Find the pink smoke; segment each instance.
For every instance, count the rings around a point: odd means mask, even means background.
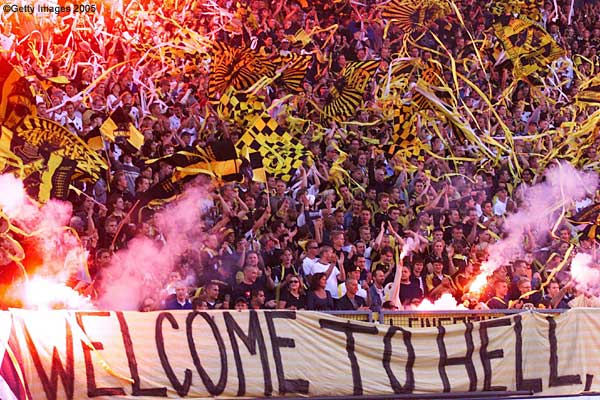
[[[562,162],[547,170],[545,182],[537,184],[527,190],[524,201],[518,212],[508,217],[504,224],[507,235],[501,240],[488,247],[489,253],[489,260],[482,265],[482,275],[489,276],[500,266],[524,255],[523,242],[525,232],[530,230],[539,242],[546,239],[550,231],[559,218],[563,208],[567,208],[574,202],[582,199],[594,192],[598,183],[598,174],[591,172],[584,172],[578,171],[568,163]]]
[[[591,255],[583,253],[578,253],[573,259],[571,263],[571,275],[576,284],[576,287],[578,291],[596,296],[600,296],[600,265],[594,261]]]
[[[19,301],[27,308],[78,308],[83,304],[89,304],[89,300],[85,300],[76,292],[64,285],[71,277],[86,268],[87,256],[76,233],[68,227],[72,212],[71,203],[52,200],[42,206],[27,196],[21,181],[12,175],[0,175],[0,207],[6,214],[10,226],[7,234],[15,239],[24,237],[40,256],[41,260],[28,260],[25,266],[28,272],[8,295]]]
[[[120,250],[114,255],[110,266],[105,272],[104,286],[108,289],[98,301],[100,306],[105,309],[126,310],[136,310],[144,298],[150,296],[154,297],[162,285],[167,279],[169,273],[175,269],[180,256],[186,251],[199,249],[206,235],[203,216],[212,204],[209,189],[206,183],[188,188],[180,198],[169,205],[154,217],[158,229],[163,237],[164,243],[145,237],[136,237],[129,242],[127,248]]]

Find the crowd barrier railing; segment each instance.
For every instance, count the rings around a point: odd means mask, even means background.
[[[376,322],[387,325],[412,328],[433,327],[486,320],[502,317],[523,312],[527,312],[530,310],[451,310],[417,311],[410,310],[406,311],[383,311],[379,312],[365,311],[328,311],[325,313],[346,319],[367,322]],[[567,310],[539,310],[535,309],[531,311],[547,314],[559,314]]]

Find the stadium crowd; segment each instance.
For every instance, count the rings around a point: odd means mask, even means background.
[[[3,14],[1,43],[11,63],[21,65],[28,74],[72,77],[67,84],[34,79],[39,115],[57,121],[82,138],[99,125],[119,106],[128,113],[146,140],[138,152],[108,142],[103,150],[110,162],[110,176],[71,194],[75,212],[71,222],[91,255],[92,291],[103,291],[103,272],[114,252],[125,247],[135,235],[144,235],[169,245],[149,215],[141,222],[128,212],[143,193],[173,172],[173,166],[163,161],[148,165],[145,161],[224,139],[238,140],[242,133],[234,123],[221,118],[207,98],[209,66],[202,58],[168,49],[139,64],[126,63],[105,73],[109,67],[140,57],[148,47],[173,42],[177,24],[235,46],[249,43],[262,55],[313,54],[313,61],[303,82],[304,93],[278,105],[286,90],[269,87],[262,93],[275,118],[283,122],[289,114],[312,121],[298,137],[312,153],[289,181],[269,175],[266,183],[248,180],[211,185],[213,206],[204,217],[207,228],[202,240],[182,254],[178,268],[169,274],[168,282],[154,281],[139,310],[280,308],[318,310],[396,309],[388,294],[397,268],[401,268],[401,307],[414,308],[425,298],[434,301],[447,292],[469,307],[510,308],[528,307],[565,308],[576,293],[570,282],[569,263],[547,283],[549,273],[567,256],[595,250],[596,242],[566,222],[544,240],[525,233],[522,257],[497,268],[480,294],[469,296],[469,287],[488,255],[486,249],[506,235],[505,219],[518,211],[529,188],[540,180],[549,163],[543,161],[575,126],[581,126],[597,107],[579,108],[573,103],[580,83],[600,69],[600,1],[586,0],[546,2],[541,5],[542,24],[566,53],[540,74],[540,81],[514,81],[511,62],[496,62],[492,16],[483,1],[456,0],[462,19],[453,11],[427,24],[427,30],[411,35],[416,41],[406,47],[406,34],[396,25],[386,26],[374,1],[251,1],[245,7],[224,1],[198,3],[170,1],[125,2],[122,12],[57,15],[55,25],[24,15]],[[492,115],[487,104],[473,88],[461,81],[459,110],[475,125],[475,133],[509,146],[500,121],[513,133],[513,147],[493,160],[483,157],[476,146],[460,140],[447,123],[434,128],[416,127],[420,141],[429,152],[409,156],[408,163],[385,155],[375,140],[388,141],[392,121],[369,124],[382,118],[382,107],[377,98],[380,83],[397,55],[449,64],[441,46],[448,47],[460,71],[480,88],[490,88],[497,114]],[[359,124],[322,123],[312,104],[323,105],[346,62],[379,59],[380,66],[354,119]],[[569,160],[580,169],[598,169],[600,135]],[[301,29],[315,33],[306,47],[295,46],[295,35]],[[43,39],[37,52],[26,47],[32,26]],[[409,256],[399,261],[398,252],[409,237],[416,246]],[[508,161],[514,154],[521,168],[511,168]],[[600,200],[599,192],[578,208]]]

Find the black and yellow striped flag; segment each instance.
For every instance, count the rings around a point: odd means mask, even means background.
[[[443,16],[445,12],[450,11],[448,6],[444,1],[428,0],[392,0],[388,2],[381,3],[382,13],[382,17],[392,23],[398,25],[405,34],[411,34],[415,32],[426,30],[428,24]]]
[[[208,89],[208,98],[212,101],[216,101],[220,94],[224,93],[230,86],[237,90],[245,90],[249,88],[263,77],[273,77],[275,74],[276,64],[263,57],[253,50],[245,47],[239,48],[233,47],[221,42],[214,41],[212,45],[211,52],[211,66]]]
[[[48,159],[49,155],[52,153],[77,162],[76,171],[95,181],[107,167],[105,160],[93,150],[79,137],[61,125],[54,121],[37,117],[28,117],[13,132],[11,147],[12,151],[26,163],[33,162],[41,158]]]
[[[312,63],[312,56],[308,55],[300,55],[293,53],[288,56],[281,57],[280,60],[282,70],[281,75],[276,81],[276,85],[292,93],[299,93],[303,91],[302,85],[308,69]]]
[[[196,148],[195,152],[182,156],[175,154],[170,158],[162,158],[167,162],[172,162],[176,160],[175,169],[172,180],[176,181],[185,179],[188,180],[201,174],[207,175],[218,181],[228,182],[233,181],[239,181],[242,179],[241,168],[242,161],[238,156],[235,146],[231,140],[220,140],[209,144],[204,148]],[[184,157],[188,157],[186,162]]]
[[[35,116],[37,112],[35,99],[29,82],[14,68],[4,59],[0,63],[0,124],[10,129],[14,129],[25,118],[30,115]]]
[[[330,88],[329,98],[323,108],[323,116],[325,119],[330,118],[342,120],[353,116],[362,105],[363,98],[366,88],[376,71],[379,65],[379,61],[373,59],[372,61],[354,62],[349,62],[342,71],[341,76],[332,88]]]

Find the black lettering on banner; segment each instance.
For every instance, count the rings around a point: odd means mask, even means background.
[[[516,385],[518,391],[527,390],[537,393],[542,391],[542,382],[541,378],[525,379],[523,377],[523,350],[522,341],[523,343],[522,334],[522,317],[519,315],[515,315],[514,320],[514,330],[516,334],[515,347],[515,363]]]
[[[414,327],[414,326],[413,322],[421,320],[419,319],[421,318],[413,317],[409,317],[408,320],[408,327]]]
[[[25,321],[22,321],[24,333],[28,349],[41,382],[47,399],[53,400],[57,399],[58,379],[60,377],[67,399],[73,399],[74,389],[74,367],[73,344],[73,337],[71,327],[68,321],[65,319],[66,329],[66,333],[65,366],[63,364],[56,347],[52,346],[52,356],[50,378],[44,369],[40,356],[33,340],[26,325]]]
[[[237,334],[252,356],[257,354],[257,346],[260,353],[261,366],[263,371],[264,381],[264,396],[271,396],[273,391],[271,374],[265,342],[262,332],[257,312],[252,309],[249,313],[249,325],[247,335],[237,323],[232,315],[228,312],[223,313],[224,318],[234,355],[239,383],[237,396],[244,396],[246,392],[245,383],[245,376],[238,343],[236,339]]]
[[[580,375],[568,375],[558,376],[558,347],[556,333],[556,322],[553,316],[547,316],[546,318],[549,324],[550,361],[549,359],[550,368],[549,387],[566,386],[582,383]]]
[[[390,381],[390,383],[395,394],[408,393],[412,393],[415,386],[415,381],[413,368],[416,358],[414,348],[411,341],[411,332],[399,327],[394,326],[389,328],[384,338],[384,344],[383,365]],[[406,372],[406,379],[405,384],[403,387],[394,374],[391,367],[391,357],[393,353],[392,340],[396,332],[402,331],[404,343],[407,351],[407,358],[405,370]]]
[[[319,319],[319,324],[321,328],[332,330],[345,333],[346,337],[346,348],[351,367],[353,384],[354,385],[353,392],[354,395],[362,395],[363,393],[362,380],[359,365],[355,353],[355,346],[354,333],[359,333],[375,335],[379,332],[375,326],[365,326],[354,324],[350,321],[346,322],[340,322],[332,320],[323,319]]]
[[[446,371],[446,366],[465,365],[465,366],[469,380],[469,391],[471,392],[477,390],[477,376],[472,357],[474,351],[474,347],[472,333],[473,325],[470,321],[465,324],[465,340],[467,349],[465,357],[448,358],[445,343],[444,344],[445,327],[441,326],[438,326],[437,342],[439,353],[439,362],[438,366],[439,372],[443,385],[443,392],[451,392],[451,386]]]
[[[92,397],[125,395],[124,389],[119,387],[98,387],[95,380],[95,373],[91,355],[92,349],[90,349],[86,343],[82,339],[82,349],[86,371],[87,393],[88,397]],[[83,323],[83,317],[110,317],[110,312],[95,312],[92,311],[88,312],[75,312],[76,321],[85,334],[85,329]],[[91,346],[93,346],[95,350],[99,351],[104,349],[102,342],[97,342],[91,341]]]
[[[488,351],[489,339],[488,332],[488,328],[491,328],[503,326],[511,326],[511,319],[496,319],[494,320],[488,320],[480,322],[479,329],[481,345],[480,352],[480,356],[484,372],[484,380],[483,391],[503,391],[508,390],[506,386],[491,386],[492,376],[491,360],[494,359],[503,358],[504,354],[503,349],[497,349]]]
[[[138,367],[133,345],[127,323],[122,312],[118,311],[116,314],[119,324],[130,372],[132,378],[134,382],[132,384],[132,396],[143,396],[166,397],[167,395],[165,387],[159,388],[141,388],[141,385]]]
[[[448,317],[441,317],[437,319],[437,325],[442,326],[440,325],[445,325],[444,321],[445,322],[451,322],[452,320],[452,318]]]
[[[586,374],[586,379],[584,391],[587,392],[588,392],[592,389],[591,388],[593,381],[594,375],[590,374]]]
[[[205,312],[190,312],[186,320],[186,329],[188,344],[193,360],[195,366],[206,388],[210,394],[214,396],[222,394],[225,389],[227,382],[227,355],[225,345],[221,334],[216,324],[210,315]],[[199,314],[208,324],[217,343],[220,357],[220,377],[216,386],[202,366],[195,345],[192,329],[193,321]]]
[[[166,319],[170,322],[172,329],[179,329],[178,323],[174,317],[170,312],[161,312],[156,319],[155,328],[155,340],[159,357],[163,368],[171,384],[180,397],[185,397],[189,391],[192,380],[192,371],[186,368],[184,372],[184,380],[183,385],[177,378],[170,364],[165,350],[164,339],[162,331],[163,320]]]
[[[293,393],[308,394],[309,392],[309,381],[300,379],[286,379],[284,371],[280,348],[284,347],[289,348],[295,348],[295,342],[292,338],[279,337],[277,334],[274,323],[274,319],[296,319],[296,315],[294,311],[273,311],[264,313],[266,320],[270,337],[276,369],[279,389],[279,394]]]

